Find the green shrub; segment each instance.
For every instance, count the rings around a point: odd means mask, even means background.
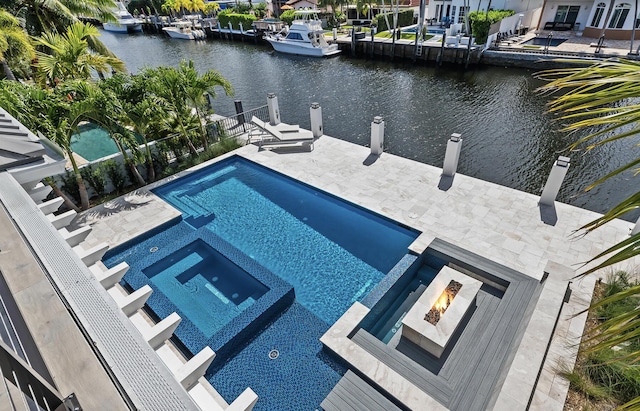
[[[231,22],[233,29],[240,30],[240,24],[242,24],[243,29],[246,30],[251,29],[253,22],[256,20],[256,16],[251,14],[230,13],[223,11],[218,14],[218,20],[222,28],[228,28],[229,22]]]
[[[291,9],[293,10],[287,10],[280,15],[280,19],[288,25],[291,25],[294,19],[294,15],[296,11],[296,10]]]
[[[385,31],[391,29],[386,25],[385,15],[387,15],[390,24],[393,24],[393,11],[388,13],[383,13],[379,14],[373,19],[372,24],[376,26],[378,32]],[[408,26],[413,24],[414,15],[413,9],[409,10],[403,10],[398,13],[398,27]]]
[[[484,44],[488,37],[490,26],[495,23],[507,17],[509,17],[515,14],[513,10],[492,10],[487,13],[481,11],[476,13],[476,11],[469,13],[469,19],[471,23],[471,28],[476,44]]]
[[[61,183],[61,190],[68,194],[78,205],[80,202],[80,193],[76,177],[74,173],[70,170],[66,170],[64,175],[60,175]]]
[[[105,193],[106,179],[104,172],[100,164],[95,168],[90,164],[81,169],[81,174],[84,180],[93,188],[96,193],[98,197],[102,197]]]
[[[610,349],[604,349],[594,353],[587,358],[585,370],[591,381],[602,386],[609,391],[612,396],[624,403],[640,396],[640,367],[635,366],[625,362],[612,360],[621,354]]]
[[[122,193],[126,185],[126,177],[122,170],[122,168],[120,164],[114,160],[108,160],[102,163],[102,165],[107,175],[111,181],[114,187],[115,193]]]
[[[601,321],[604,321],[631,311],[637,307],[639,302],[637,297],[630,297],[608,304],[606,304],[598,308],[597,314]],[[609,277],[605,286],[603,298],[608,297],[628,289],[631,287],[636,285],[636,283],[630,280],[628,275],[626,272],[620,271]]]

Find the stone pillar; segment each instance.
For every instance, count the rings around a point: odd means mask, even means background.
[[[280,115],[278,101],[277,96],[273,93],[269,93],[267,102],[270,122],[271,125],[276,125],[280,124]]]
[[[570,164],[570,158],[562,156],[559,156],[550,173],[539,200],[539,204],[544,205],[553,205],[554,203],[562,183],[568,171]]]
[[[376,116],[371,124],[371,141],[370,146],[372,155],[381,155],[383,151],[384,131],[384,122],[382,117]]]
[[[323,126],[322,111],[321,106],[315,102],[311,104],[310,110],[311,130],[313,134],[314,138],[318,138],[323,135]]]
[[[453,133],[447,143],[444,162],[443,167],[443,176],[453,177],[456,172],[460,154],[461,150],[462,141],[461,134],[457,133]]]

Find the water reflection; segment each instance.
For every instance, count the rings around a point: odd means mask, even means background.
[[[216,40],[198,42],[173,40],[159,35],[121,35],[103,32],[102,41],[127,63],[128,71],[135,72],[145,66],[176,65],[183,59],[192,59],[199,70],[216,69],[235,86],[235,97],[226,97],[219,91],[215,109],[222,115],[234,114],[234,99],[242,100],[245,109],[265,105],[268,92],[277,93],[283,121],[309,127],[309,107],[312,102],[319,102],[323,109],[325,133],[361,145],[368,144],[371,120],[379,115],[385,118],[386,151],[408,158],[440,167],[443,161],[447,137],[454,132],[462,133],[464,140],[459,169],[464,174],[532,193],[539,194],[554,160],[579,135],[569,136],[557,132],[561,125],[545,112],[546,98],[533,92],[541,83],[532,77],[532,71],[494,67],[484,67],[466,71],[349,59],[344,56],[324,60],[275,54],[268,45]],[[617,178],[585,195],[581,190],[589,183],[634,158],[633,143],[626,140],[586,153],[571,153],[572,164],[559,197],[562,201],[603,213],[636,190],[630,174]]]

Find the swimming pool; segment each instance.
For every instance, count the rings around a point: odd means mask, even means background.
[[[249,385],[261,397],[255,409],[315,409],[344,372],[343,367],[323,351],[319,338],[354,302],[362,300],[407,253],[407,248],[419,233],[399,224],[238,157],[232,158],[155,189],[155,193],[182,211],[184,219],[159,233],[111,252],[104,261],[110,267],[121,261],[134,262],[124,280],[136,290],[151,279],[143,271],[162,259],[158,256],[150,256],[150,250],[181,260],[192,258],[191,266],[199,264],[200,257],[179,250],[199,238],[214,235],[249,262],[258,265],[295,289],[295,301],[277,307],[269,321],[261,317],[263,329],[254,331],[252,337],[225,355],[217,355],[208,378],[226,399],[234,398]],[[216,330],[210,339],[205,336],[209,329],[199,329],[184,311],[168,302],[172,298],[163,295],[169,288],[161,289],[151,281],[154,292],[147,304],[161,317],[168,315],[168,309],[176,309],[183,319],[175,334],[193,353],[216,339]],[[172,265],[166,261],[147,273],[163,272]],[[241,315],[232,319],[223,330],[239,326]],[[213,274],[198,277],[199,287],[206,286]],[[164,274],[170,282],[179,283],[180,274]],[[266,299],[258,297],[258,301],[246,309],[251,310]],[[218,298],[210,292],[202,294],[209,299]],[[274,360],[268,353],[277,349],[278,355]],[[279,295],[286,295],[286,286],[283,290]]]
[[[566,41],[568,39],[553,38],[549,39],[545,37],[534,37],[522,43],[524,45],[533,45],[546,46],[548,41],[549,42],[549,46],[553,46],[554,47],[559,45]]]
[[[106,156],[119,152],[119,149],[107,131],[97,125],[90,123],[79,125],[78,129],[79,133],[72,136],[71,141],[71,149],[79,155],[89,161],[93,161]]]
[[[108,131],[93,123],[85,123],[78,127],[78,134],[74,134],[71,139],[71,150],[90,162],[119,152],[117,145],[111,137]],[[142,139],[138,137],[138,142],[142,144]]]

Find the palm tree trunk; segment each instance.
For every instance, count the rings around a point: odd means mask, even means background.
[[[146,154],[147,172],[147,178],[149,182],[153,182],[156,178],[155,173],[155,167],[154,169],[153,159],[150,147],[149,148],[148,140],[143,136],[145,147]]]
[[[113,138],[122,155],[125,163],[129,168],[136,181],[139,186],[143,186],[146,185],[146,181],[143,179],[134,163],[129,156],[124,148],[117,139]]]
[[[196,106],[195,108],[199,123],[201,135],[201,137],[205,151],[209,146],[208,137],[204,128],[202,124],[202,117],[200,111]]]
[[[78,185],[80,198],[81,202],[81,207],[83,211],[89,208],[89,200],[87,190],[73,154],[73,152],[69,150],[67,154],[72,165],[73,171]]]
[[[190,153],[195,158],[198,154],[197,150],[188,136],[187,132],[180,118],[178,116],[178,120],[181,131],[182,129],[182,134],[187,143]]]
[[[6,60],[7,59],[2,59],[2,66],[7,80],[16,81],[16,77],[15,77]]]

